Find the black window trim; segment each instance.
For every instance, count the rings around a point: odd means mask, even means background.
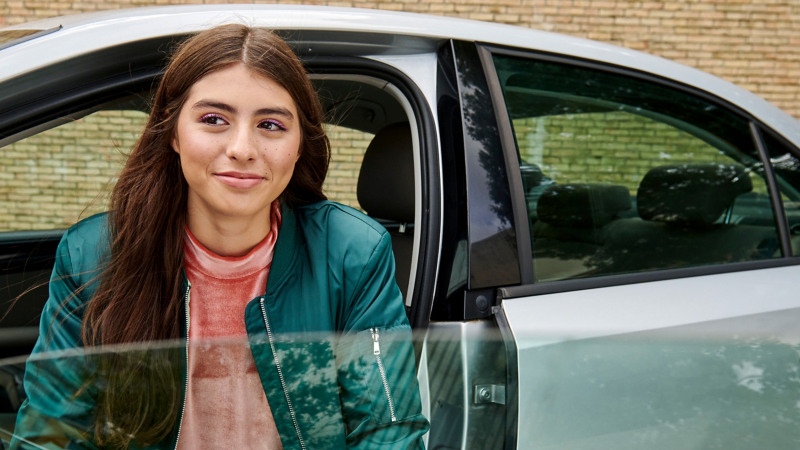
[[[468,229],[468,276],[467,289],[471,292],[520,283],[519,252],[506,242],[496,239],[503,232],[514,233],[513,246],[517,246],[517,233],[512,194],[510,190],[508,159],[501,141],[493,104],[477,47],[475,41],[451,40],[458,88],[465,160],[466,179],[485,177],[489,180],[505,177],[495,186],[499,189],[493,193],[489,184],[467,182],[466,194]],[[479,227],[478,218],[485,217],[497,218],[504,224],[506,219],[500,210],[507,206],[512,210],[508,227],[499,227],[493,235],[480,241],[476,239],[473,229]],[[481,256],[477,254],[476,243],[493,239],[490,247],[493,254],[503,254],[503,259],[494,261],[493,270],[503,274],[504,279],[500,280],[480,274],[480,270],[486,267]],[[464,297],[464,318],[468,320],[492,315],[489,308],[478,308],[473,299]],[[479,121],[487,139],[471,139],[468,122],[469,117]],[[470,162],[476,154],[485,156],[492,161],[496,157],[502,159],[502,163],[492,167],[496,172],[490,174],[486,165],[480,162],[474,164]],[[473,201],[481,196],[492,198],[493,204]],[[479,118],[471,117],[476,115],[484,115]]]
[[[532,257],[525,255],[532,255],[532,244],[528,230],[530,226],[527,211],[525,197],[518,194],[524,191],[520,166],[517,154],[516,143],[496,70],[492,61],[492,54],[488,48],[476,43],[479,58],[483,66],[496,119],[501,143],[505,157],[509,183],[510,194],[515,224],[520,276],[520,285],[534,284],[533,264]]]
[[[791,232],[788,220],[780,195],[780,191],[777,177],[773,169],[772,161],[769,157],[769,148],[767,147],[763,137],[764,134],[768,134],[775,139],[787,149],[795,158],[800,159],[800,149],[782,135],[770,127],[762,123],[753,121],[753,124],[758,132],[759,139],[764,148],[766,157],[775,182],[775,189],[778,193],[776,200],[780,205],[780,209],[783,213],[783,222],[786,228],[789,245],[789,254],[791,254]],[[791,256],[800,256],[799,254]]]
[[[501,287],[497,291],[497,302],[513,298],[615,286],[762,269],[800,265],[800,257],[792,257],[788,223],[780,198],[774,173],[763,143],[762,128],[782,138],[781,134],[776,132],[745,110],[725,100],[698,88],[656,75],[617,65],[535,50],[524,50],[488,43],[476,42],[488,82],[506,156],[512,160],[508,164],[517,164],[516,176],[521,181],[516,145],[496,69],[492,60],[492,55],[502,55],[563,64],[612,73],[655,83],[699,97],[737,114],[749,122],[753,140],[762,162],[773,208],[782,256],[774,259],[731,263],[725,263],[674,269],[660,269],[646,272],[601,276],[594,278],[574,279],[533,283],[531,243],[528,238],[527,254],[523,253],[526,249],[519,248],[519,260],[531,259],[531,271],[520,275],[531,282],[516,286]],[[525,206],[522,189],[515,189],[513,184],[510,188],[515,208],[515,220],[521,220],[516,213],[517,205]],[[790,150],[800,156],[800,151],[784,138]],[[517,230],[529,229],[530,225],[525,217],[524,228],[517,223]]]
[[[780,240],[781,251],[784,258],[792,256],[791,245],[791,237],[789,231],[788,222],[783,205],[777,183],[761,132],[757,124],[751,120],[749,125],[754,142],[763,163],[765,176],[770,194],[770,199],[775,217],[775,221]]]
[[[516,298],[576,291],[626,285],[663,281],[675,280],[685,278],[723,274],[800,265],[800,257],[783,257],[766,260],[741,262],[672,269],[664,269],[628,274],[601,276],[590,278],[573,279],[499,288],[497,292],[498,302]]]

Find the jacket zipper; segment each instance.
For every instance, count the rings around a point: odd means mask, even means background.
[[[395,412],[391,396],[386,374],[382,360],[380,349],[378,328],[370,328],[374,345],[373,349],[373,353],[375,356],[385,392],[390,411],[391,419],[392,423],[396,421]]]
[[[182,420],[184,416],[186,403],[186,399],[188,387],[189,375],[189,338],[188,336],[190,323],[189,306],[190,284],[186,287],[185,301],[186,333],[187,333],[185,346],[186,362],[186,369],[185,384],[184,397],[180,417],[179,425],[175,445],[175,450],[177,450],[182,427]]]
[[[269,342],[274,359],[281,384],[287,403],[291,418],[293,422],[302,450],[305,450],[305,446],[302,437],[298,424],[296,416],[291,403],[288,391],[274,344],[272,332],[267,316],[265,306],[265,299],[262,295],[260,299],[260,304]]]

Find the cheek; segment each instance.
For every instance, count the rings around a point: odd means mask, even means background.
[[[284,151],[279,150],[271,159],[270,165],[273,167],[283,175],[290,175],[294,168],[296,161],[296,153],[283,150]]]
[[[276,168],[278,168],[283,173],[290,175],[294,168],[296,163],[299,159],[299,142],[293,141],[285,145],[274,149],[274,150],[271,154],[271,165]]]
[[[201,167],[207,167],[212,163],[218,153],[215,149],[218,145],[214,139],[209,139],[205,137],[189,134],[180,136],[180,154],[181,162],[184,167],[189,166],[196,170]]]

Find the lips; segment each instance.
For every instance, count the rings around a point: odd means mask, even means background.
[[[222,183],[231,187],[243,189],[255,187],[263,181],[263,177],[256,174],[231,171],[227,172],[213,174]]]

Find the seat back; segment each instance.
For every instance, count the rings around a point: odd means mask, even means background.
[[[610,224],[618,219],[618,213],[631,209],[631,195],[625,186],[575,183],[577,184],[550,185],[544,190],[537,203],[537,221],[532,228],[532,245],[534,252],[534,270],[538,280],[543,281],[570,278],[592,270],[591,263],[600,253],[605,242]]]
[[[408,290],[413,249],[413,229],[415,210],[415,191],[413,149],[411,130],[408,121],[386,126],[376,134],[366,149],[357,184],[357,196],[360,205],[370,216],[385,223],[391,235],[396,270],[395,275],[397,283],[405,299]]]
[[[604,245],[604,260],[608,263],[603,272],[615,273],[636,272],[656,269],[677,268],[769,258],[779,247],[775,227],[729,224],[719,219],[732,208],[737,197],[752,190],[753,184],[743,165],[709,163],[659,166],[650,170],[643,179],[637,193],[637,207],[640,218],[621,220],[610,232]]]

